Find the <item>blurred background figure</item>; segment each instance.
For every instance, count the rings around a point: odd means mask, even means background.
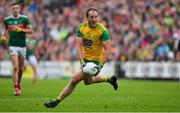
[[[26,55],[26,64],[25,69],[29,64],[31,66],[33,73],[33,78],[32,83],[35,84],[38,79],[37,71],[37,67],[38,61],[36,56],[35,55],[35,50],[38,42],[37,41],[33,36],[34,35],[29,35],[27,39],[26,40],[26,48],[27,46]]]

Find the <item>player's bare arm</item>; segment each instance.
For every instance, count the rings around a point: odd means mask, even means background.
[[[12,30],[18,32],[22,32],[30,34],[34,33],[33,32],[33,30],[31,25],[27,25],[27,26],[28,27],[24,28],[17,26],[12,28]]]
[[[4,22],[3,25],[2,36],[8,37],[7,36],[8,32],[8,28],[6,24]]]
[[[108,41],[103,41],[102,44],[104,49],[103,58],[103,62],[102,60],[103,65],[109,58],[111,53],[111,45],[110,40],[106,40]]]
[[[82,42],[83,44],[82,39],[83,38],[78,38],[77,36],[76,40],[77,54],[80,61],[83,61],[82,48]]]
[[[7,39],[7,36],[8,32],[7,25],[4,24],[4,29],[2,30],[2,34],[0,39],[1,41],[5,41],[6,43]]]
[[[31,34],[33,33],[33,30],[31,25],[27,25],[27,28],[23,28],[22,31],[26,33]]]

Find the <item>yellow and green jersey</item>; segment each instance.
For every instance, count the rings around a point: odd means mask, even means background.
[[[97,24],[95,28],[90,28],[87,22],[86,22],[84,23],[83,23],[78,27],[76,31],[76,35],[78,38],[82,38],[83,42],[83,58],[90,61],[96,61],[100,63],[102,63],[103,55],[103,50],[102,41],[106,41],[110,39],[109,37],[109,33],[108,31],[102,24],[98,23]]]
[[[8,30],[9,38],[9,43],[8,41],[9,46],[24,47],[26,46],[25,35],[27,35],[23,32],[17,32],[13,31],[13,28],[17,26],[21,27],[22,28],[26,28],[28,24],[29,25],[30,24],[29,19],[28,20],[27,16],[23,15],[19,15],[19,17],[17,18],[12,17],[14,16],[9,16],[5,18],[4,19],[3,21],[7,30]]]

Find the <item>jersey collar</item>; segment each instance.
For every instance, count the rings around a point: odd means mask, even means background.
[[[18,16],[19,17],[14,17],[14,15],[10,16],[15,19],[16,19],[20,17],[20,13]]]

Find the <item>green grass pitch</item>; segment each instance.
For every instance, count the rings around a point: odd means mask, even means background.
[[[180,83],[176,81],[158,81],[136,80],[119,80],[119,91],[114,91],[111,85],[107,84],[108,83],[97,84],[86,86],[82,83],[79,84],[71,95],[63,101],[54,109],[48,109],[43,106],[43,103],[48,100],[56,98],[60,91],[68,82],[68,80],[40,80],[36,85],[32,85],[30,79],[22,79],[22,94],[19,96],[13,96],[13,84],[11,78],[0,78],[0,112],[180,112]]]

